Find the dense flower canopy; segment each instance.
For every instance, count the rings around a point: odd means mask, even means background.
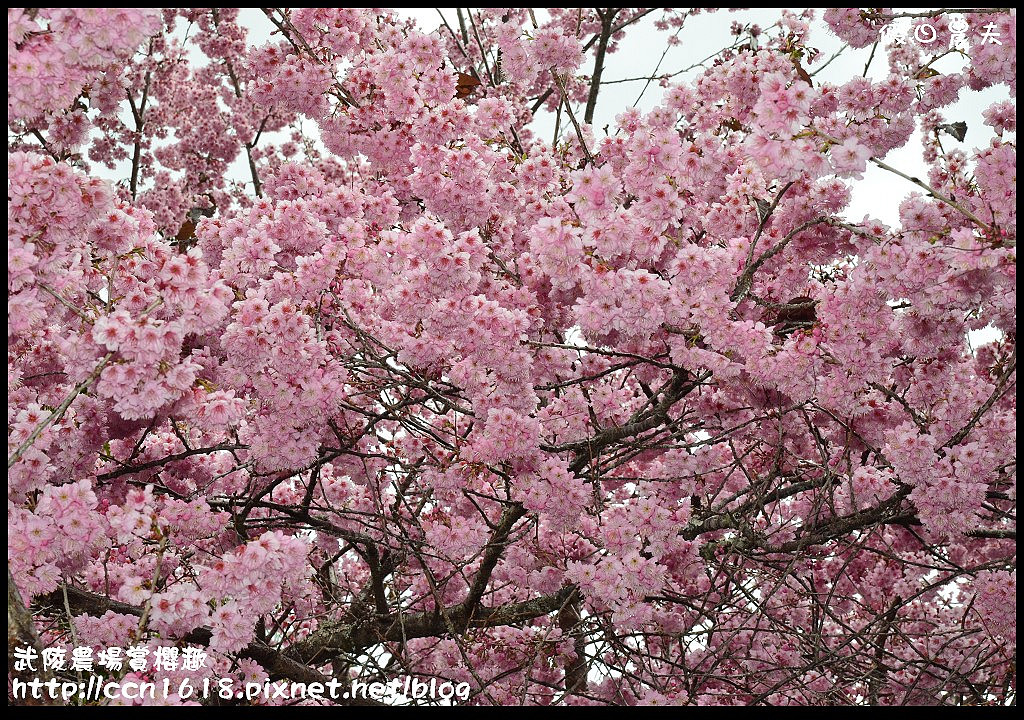
[[[1015,702],[1015,13],[970,11],[967,49],[903,41],[893,23],[926,21],[944,37],[965,12],[830,9],[820,17],[781,10],[770,28],[734,22],[728,45],[685,78],[661,77],[662,98],[650,112],[624,106],[609,129],[593,123],[606,68],[623,37],[645,22],[685,39],[689,9],[464,9],[433,33],[390,11],[344,8],[263,9],[268,36],[254,39],[237,9],[35,9],[8,9],[8,404],[9,637],[27,647],[200,647],[210,658],[200,670],[123,668],[117,678],[312,682],[407,675],[469,683],[471,704],[1007,704]],[[906,180],[897,224],[848,213],[852,192],[870,165]],[[834,84],[818,77],[820,21],[864,62],[888,65],[882,81],[860,73]],[[943,108],[992,86],[1005,91],[966,136]],[[886,156],[919,141],[924,172],[896,168]],[[947,54],[959,53],[960,70],[934,69]],[[556,141],[538,127],[542,116],[556,118]],[[161,703],[213,702],[172,692]]]

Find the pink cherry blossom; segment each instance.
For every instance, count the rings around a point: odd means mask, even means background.
[[[189,697],[185,685],[427,678],[467,684],[474,705],[1011,705],[1016,702],[1015,529],[1016,234],[1015,11],[957,9],[774,10],[767,24],[717,9],[462,8],[425,29],[399,11],[361,8],[10,9],[8,14],[8,525],[11,637],[20,646],[206,653],[203,668],[121,669],[118,681],[168,683],[164,704],[351,704],[354,699]],[[964,22],[972,29],[966,54],[909,40],[925,22],[942,34]],[[690,57],[694,36],[717,22],[724,42],[712,57]],[[671,49],[660,69],[640,68],[632,42]],[[646,86],[641,101],[612,102],[622,83]],[[969,103],[985,121],[960,132],[958,109]],[[904,189],[878,193],[877,173]],[[1003,44],[979,40],[989,24]],[[879,207],[857,211],[866,193]]]

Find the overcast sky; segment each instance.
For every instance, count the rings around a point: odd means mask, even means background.
[[[732,22],[755,23],[767,27],[779,19],[779,8],[735,11],[721,10],[690,17],[680,35],[680,45],[669,48],[663,59],[670,31],[658,31],[654,26],[655,13],[628,29],[618,51],[607,58],[604,80],[616,80],[650,75],[661,60],[660,73],[672,73],[693,65],[733,41],[729,29]],[[870,164],[863,180],[855,183],[852,203],[846,216],[857,222],[867,214],[893,225],[898,223],[899,202],[917,188],[905,180]],[[644,93],[645,81],[608,84],[602,88],[594,119],[598,134],[622,110],[635,104],[642,110],[649,110],[660,102],[665,90],[656,83],[651,83]],[[949,121],[966,121],[969,128],[964,146],[976,147],[987,145],[993,134],[982,122],[981,112],[994,102],[1009,97],[1008,88],[1001,86],[978,92],[965,90],[958,101],[941,110]],[[871,48],[857,50],[848,48],[816,77],[814,81],[842,82],[863,73]],[[922,175],[924,171],[919,132],[910,143],[886,156],[886,162],[912,175]],[[845,45],[820,21],[821,10],[812,26],[809,43],[822,51],[819,58],[828,59]],[[261,44],[270,39],[271,24],[258,9],[245,9],[240,20],[251,29],[250,44]],[[400,14],[413,18],[422,30],[433,31],[442,24],[437,8],[398,9]],[[877,81],[885,78],[889,68],[880,47],[868,70],[868,76]],[[902,19],[895,22],[886,37],[898,34],[913,40],[911,19]],[[965,61],[960,57],[951,55],[939,61],[935,67],[942,72],[956,71]],[[552,118],[539,117],[536,122],[542,137],[549,137],[554,128]],[[457,23],[454,8],[439,8],[453,26]],[[675,78],[675,82],[692,79],[702,71],[698,68]],[[588,56],[580,72],[589,72],[594,61]],[[953,138],[944,135],[943,141],[949,148],[957,143]],[[239,167],[239,176],[243,178],[248,170]],[[819,65],[808,65],[808,71],[813,72]],[[310,132],[312,124],[307,122],[303,127]]]

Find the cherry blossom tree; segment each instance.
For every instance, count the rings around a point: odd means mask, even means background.
[[[675,43],[698,11],[654,9],[458,9],[429,31],[391,11],[344,8],[261,9],[267,37],[254,39],[238,9],[9,9],[8,14],[9,682],[32,675],[10,650],[160,648],[207,653],[201,669],[154,665],[93,673],[140,680],[326,683],[332,679],[438,678],[470,685],[470,704],[1015,704],[1015,12],[1004,10],[782,12],[763,28],[714,10],[731,39],[684,75],[655,71],[648,79],[662,98],[650,112],[623,106],[607,129],[595,125],[622,38],[647,22]],[[897,224],[847,212],[868,166],[902,178]],[[830,61],[814,44],[829,32],[886,79],[856,74],[833,84],[817,73]],[[995,85],[1006,92],[969,131],[943,108]],[[943,40],[966,20],[973,29],[964,48],[915,43],[893,29],[926,22]],[[910,143],[920,143],[921,172],[885,159]],[[246,702],[174,692],[160,700],[175,704]],[[54,676],[82,680],[90,671],[55,667]]]

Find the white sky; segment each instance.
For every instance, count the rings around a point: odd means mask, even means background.
[[[733,41],[729,29],[732,22],[756,23],[766,28],[779,19],[779,8],[735,11],[721,10],[688,18],[680,37],[682,43],[668,50],[658,72],[669,73],[691,66]],[[657,11],[627,30],[617,52],[607,57],[603,79],[612,80],[651,75],[665,50],[670,31],[659,31],[653,26]],[[897,226],[899,204],[909,193],[919,190],[907,181],[870,164],[862,180],[855,183],[848,218],[857,222],[867,215]],[[940,110],[949,122],[963,120],[968,126],[966,142],[958,147],[984,147],[993,136],[991,129],[983,125],[982,111],[994,102],[1009,98],[1008,87],[999,86],[980,92],[964,90],[957,102]],[[622,110],[635,104],[642,110],[648,110],[660,103],[664,90],[656,83],[651,83],[641,98],[644,81],[609,84],[602,88],[593,123],[597,135]],[[821,80],[838,83],[863,73],[871,49],[848,49],[814,78],[816,84]],[[921,157],[920,133],[916,133],[904,147],[890,153],[885,159],[887,163],[911,175],[924,177],[925,167]],[[807,42],[821,50],[818,63],[806,66],[810,73],[844,45],[820,19],[820,8]],[[400,8],[397,13],[414,19],[422,30],[432,31],[441,25],[438,9],[454,28],[457,24],[455,8]],[[271,25],[259,9],[243,9],[240,19],[251,31],[249,44],[261,44],[271,38]],[[884,79],[889,69],[881,46],[869,67],[868,76],[875,81]],[[939,60],[935,67],[945,72],[959,69],[965,61],[955,55]],[[554,128],[552,118],[540,116],[535,122],[541,137],[549,137]],[[912,21],[905,19],[896,22],[889,32],[909,36]],[[701,72],[700,68],[673,78],[673,82],[691,80]],[[951,136],[943,135],[943,143],[948,148],[959,146]],[[580,72],[589,72],[593,63],[592,57],[586,57]],[[238,178],[247,178],[248,169],[239,162]],[[312,122],[303,125],[307,132],[312,129]],[[577,117],[582,117],[582,108],[578,108]]]

